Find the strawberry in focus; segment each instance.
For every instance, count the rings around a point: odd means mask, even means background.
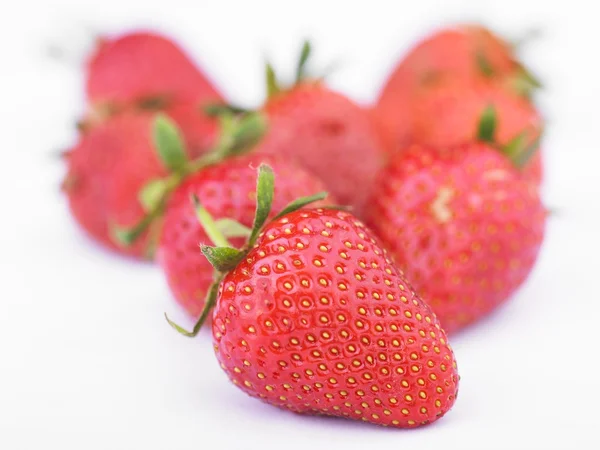
[[[370,231],[352,214],[334,209],[306,208],[309,201],[324,198],[320,196],[300,200],[286,208],[264,227],[273,195],[273,176],[268,167],[261,165],[257,189],[257,212],[248,243],[242,249],[202,246],[202,252],[216,269],[215,281],[209,292],[205,308],[193,331],[189,332],[169,321],[179,332],[189,336],[196,335],[215,303],[212,325],[215,351],[221,366],[234,384],[248,394],[273,405],[299,413],[337,416],[400,428],[418,427],[438,420],[451,408],[456,399],[459,378],[453,353],[435,315],[413,290],[404,275],[391,261]],[[204,216],[203,227],[216,231],[215,223]]]
[[[228,160],[200,171],[190,177],[174,191],[167,205],[157,252],[157,260],[161,266],[176,300],[193,316],[197,317],[203,309],[206,293],[212,281],[212,267],[199,250],[199,244],[209,244],[210,239],[198,221],[195,209],[189,198],[196,197],[211,215],[217,219],[225,219],[223,232],[233,245],[242,246],[247,236],[244,231],[251,227],[256,207],[253,191],[256,185],[256,170],[251,168],[265,162],[272,167],[278,179],[272,213],[280,211],[286,204],[297,198],[324,190],[324,186],[321,182],[293,163],[275,155],[262,155],[253,153]],[[243,226],[232,229],[226,229],[230,223],[227,219],[233,219]]]
[[[432,307],[445,330],[451,333],[482,318],[506,301],[526,279],[534,266],[544,237],[546,211],[541,202],[537,186],[522,175],[512,162],[497,150],[484,143],[472,143],[440,150],[414,145],[397,154],[380,177],[370,203],[368,223],[381,238],[396,262],[404,271],[422,297]]]

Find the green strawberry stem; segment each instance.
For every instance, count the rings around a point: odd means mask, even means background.
[[[522,169],[530,160],[533,156],[539,149],[542,135],[541,131],[540,133],[533,142],[522,151],[516,155],[513,161],[517,167]]]
[[[497,118],[496,111],[494,106],[490,104],[484,110],[480,118],[477,131],[477,136],[479,140],[486,142],[494,142],[494,138],[496,130],[497,124]]]
[[[262,137],[266,129],[266,121],[262,114],[256,113],[250,113],[238,118],[234,118],[229,115],[220,115],[222,131],[220,140],[212,151],[192,161],[187,160],[182,137],[175,123],[163,114],[158,114],[154,122],[153,135],[156,149],[162,162],[171,172],[167,177],[159,180],[152,180],[140,191],[140,200],[147,213],[138,223],[131,227],[122,227],[117,224],[112,224],[110,228],[111,235],[116,242],[124,246],[130,246],[149,229],[162,214],[168,199],[172,193],[182,182],[186,177],[207,167],[218,163],[230,157],[241,155],[250,151]]]
[[[197,195],[193,194],[192,199],[198,220],[202,225],[209,238],[216,246],[231,247],[231,245],[227,239],[219,229],[216,223],[210,214],[201,204]]]
[[[329,193],[322,191],[311,196],[303,197],[295,200],[290,203],[280,212],[272,220],[276,220],[311,203],[325,199]],[[343,207],[335,206],[335,209],[343,209]]]
[[[542,132],[528,146],[528,132],[524,131],[515,136],[508,144],[501,146],[496,142],[495,137],[497,125],[497,114],[494,106],[490,104],[484,110],[479,120],[477,131],[477,139],[481,141],[486,142],[493,146],[507,157],[517,168],[522,169],[529,161],[539,148]]]
[[[501,149],[502,153],[516,165],[516,160],[523,151],[526,143],[527,137],[527,132],[523,131],[517,135],[513,138]]]
[[[223,218],[215,221],[215,223],[220,232],[226,237],[237,238],[242,237],[248,239],[251,233],[251,229],[247,227],[232,219],[227,218]]]
[[[170,326],[172,327],[181,334],[187,337],[195,337],[199,332],[210,313],[216,302],[219,286],[224,276],[223,274],[219,274],[212,283],[205,298],[205,304],[201,314],[194,326],[191,332],[187,330],[171,320],[165,312],[165,317]]]
[[[297,84],[301,83],[307,77],[306,71],[306,67],[311,51],[311,46],[309,41],[305,40],[303,43],[298,63],[297,65],[295,83]]]
[[[307,67],[310,56],[312,52],[312,48],[309,41],[305,40],[302,45],[295,72],[295,78],[293,83],[288,86],[283,86],[279,81],[275,71],[271,64],[268,61],[265,65],[266,88],[267,94],[267,98],[271,98],[275,95],[292,88],[310,79],[319,80],[324,77],[313,77],[308,75]]]
[[[226,273],[234,269],[247,255],[254,246],[271,212],[274,195],[274,174],[272,168],[265,164],[261,164],[258,169],[256,196],[256,210],[253,225],[247,242],[242,249],[234,249],[217,228],[217,223],[203,207],[195,200],[197,211],[201,210],[197,215],[201,224],[211,239],[218,246],[214,247],[201,244],[201,250],[203,254],[215,269],[214,281],[207,294],[204,307],[199,319],[194,326],[191,332],[178,325],[165,316],[169,324],[177,331],[186,337],[193,337],[197,335],[211,310],[215,305],[218,288]],[[276,220],[305,206],[316,201],[323,200],[327,195],[326,191],[311,196],[303,197],[289,203],[273,220]]]
[[[530,99],[536,90],[543,88],[543,84],[541,82],[531,71],[521,64],[519,64],[518,69],[515,74],[508,78],[509,84],[516,93],[528,99]]]
[[[153,138],[155,146],[160,158],[167,170],[172,171],[177,171],[181,169],[189,162],[184,147],[183,138],[180,131],[174,122],[164,114],[158,114],[154,122],[153,131]]]
[[[265,68],[266,77],[267,97],[270,98],[278,93],[282,90],[279,84],[274,70],[270,63],[267,62]]]
[[[265,164],[261,164],[258,169],[256,196],[256,210],[251,233],[248,242],[248,247],[252,247],[254,244],[258,236],[270,213],[274,196],[274,174],[272,168]]]
[[[202,253],[215,269],[218,272],[225,273],[236,267],[239,262],[243,259],[245,252],[232,247],[213,247],[202,244],[200,248]]]
[[[230,104],[214,103],[216,104],[209,104],[204,106],[203,110],[205,114],[211,117],[218,117],[225,114],[230,114],[234,115],[251,113],[251,111],[245,108],[236,105]]]
[[[128,228],[124,228],[114,224],[110,225],[110,230],[111,236],[115,241],[124,246],[130,246],[142,235],[161,214],[163,205],[161,204],[144,217],[142,220],[132,227]]]

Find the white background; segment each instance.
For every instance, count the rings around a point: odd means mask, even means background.
[[[6,449],[255,449],[434,449],[600,449],[600,380],[598,374],[598,262],[600,219],[599,180],[600,146],[599,27],[590,2],[513,1],[393,1],[337,2],[193,1],[194,9],[171,0],[130,2],[106,0],[88,3],[6,1],[0,16],[0,449]],[[82,82],[79,59],[87,41],[86,30],[117,31],[136,25],[155,27],[172,35],[194,54],[232,100],[250,105],[258,104],[262,95],[262,63],[265,55],[290,72],[302,36],[314,38],[317,68],[339,60],[340,68],[330,78],[331,84],[364,104],[370,101],[397,58],[414,40],[439,24],[468,19],[482,20],[508,36],[518,36],[527,28],[540,27],[545,34],[526,48],[523,57],[542,77],[547,87],[539,101],[548,122],[546,203],[554,210],[542,255],[529,281],[509,304],[488,320],[452,338],[462,379],[455,409],[435,425],[412,431],[400,431],[340,420],[297,416],[250,399],[230,384],[216,364],[208,332],[191,341],[177,335],[164,323],[163,310],[183,320],[155,266],[130,262],[103,251],[84,238],[70,218],[58,187],[64,169],[54,154],[74,142],[74,123],[82,108]],[[64,47],[66,55],[60,62],[47,57],[48,45]]]

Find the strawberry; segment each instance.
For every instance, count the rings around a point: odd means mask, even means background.
[[[267,75],[269,96],[261,110],[265,117],[268,125],[268,131],[261,142],[257,151],[266,154],[279,154],[296,161],[311,173],[325,182],[328,190],[343,204],[353,206],[355,214],[360,214],[372,183],[384,160],[384,149],[368,112],[345,96],[330,89],[320,80],[306,77],[306,66],[311,47],[305,42],[300,58],[295,84],[285,89],[278,85],[273,70],[268,66]]]
[[[182,102],[199,104],[222,101],[222,96],[207,77],[189,58],[177,44],[166,37],[152,32],[139,31],[127,33],[113,38],[101,38],[97,47],[87,64],[87,73],[86,92],[88,101],[91,105],[88,121],[96,122],[101,118],[121,110],[133,107],[143,109],[160,109],[168,104]]]
[[[527,159],[529,152],[537,149],[542,132],[543,122],[536,108],[527,100],[491,82],[467,82],[457,78],[445,77],[431,83],[415,92],[412,113],[412,122],[411,141],[436,148],[451,147],[479,139],[490,141],[501,147],[508,147],[515,157],[520,155]],[[541,152],[536,151],[536,155],[527,168],[537,182],[541,182]]]
[[[381,174],[370,202],[368,222],[391,253],[395,261],[412,281],[415,288],[432,307],[447,332],[454,332],[486,315],[506,301],[526,279],[533,267],[543,241],[546,212],[541,202],[537,186],[521,174],[511,161],[495,149],[484,143],[472,143],[440,150],[414,145],[395,155],[387,169]]]
[[[506,42],[486,28],[476,25],[462,25],[440,30],[422,41],[412,49],[406,57],[397,65],[381,90],[377,104],[373,112],[388,149],[394,151],[410,142],[413,97],[413,93],[431,81],[441,76],[455,77],[466,82],[495,80],[506,89],[516,94],[528,96],[534,88],[540,87],[539,83],[517,59],[511,46]]]
[[[323,190],[322,182],[289,161],[283,160],[281,156],[262,155],[254,153],[229,160],[206,168],[191,176],[174,191],[167,205],[157,252],[157,257],[176,300],[193,316],[198,316],[203,309],[205,295],[212,281],[212,269],[209,263],[199,251],[198,244],[208,244],[209,238],[197,220],[195,210],[190,201],[191,196],[197,197],[211,215],[217,218],[234,219],[245,227],[228,230],[232,234],[227,236],[233,244],[243,245],[246,227],[251,227],[256,206],[253,196],[247,195],[254,191],[256,183],[256,170],[249,167],[260,162],[268,163],[279,177],[273,211],[278,211],[295,198]],[[231,222],[226,220],[221,222],[226,226]]]
[[[72,213],[81,226],[94,238],[108,247],[133,256],[144,257],[149,244],[148,238],[141,239],[130,247],[124,247],[114,240],[110,228],[114,224],[125,226],[138,222],[145,214],[144,208],[139,199],[139,191],[148,183],[169,173],[161,159],[151,138],[155,114],[149,111],[141,113],[125,113],[109,120],[81,135],[78,143],[67,155],[68,171],[63,184],[63,189],[67,195]],[[182,104],[169,107],[167,114],[180,124],[188,157],[194,159],[205,153],[215,140],[217,122],[199,113],[194,106]]]
[[[169,321],[180,333],[195,336],[215,303],[212,325],[215,351],[221,366],[234,384],[250,395],[273,405],[299,413],[340,416],[386,426],[415,427],[433,422],[443,416],[455,402],[459,381],[454,356],[445,334],[432,311],[414,292],[403,273],[393,264],[370,231],[351,213],[334,209],[305,209],[309,202],[323,197],[317,196],[297,201],[264,226],[273,196],[273,174],[264,164],[260,169],[257,190],[257,212],[249,241],[242,249],[202,246],[202,252],[216,269],[216,280],[209,292],[205,308],[191,333]],[[204,227],[218,233],[215,223],[205,214],[200,214]]]

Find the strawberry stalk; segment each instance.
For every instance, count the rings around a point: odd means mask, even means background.
[[[241,114],[246,114],[252,111],[236,105],[219,103],[214,104],[209,104],[203,107],[203,110],[205,114],[211,117],[218,117],[224,114],[236,115]]]
[[[516,93],[528,99],[530,99],[533,93],[537,90],[542,88],[543,86],[539,79],[528,69],[523,65],[519,63],[517,72],[508,79],[509,84]]]
[[[311,51],[311,46],[309,41],[304,41],[302,47],[300,54],[299,60],[297,65],[295,83],[298,84],[305,80],[307,76],[306,67]]]
[[[477,131],[477,137],[479,141],[487,142],[507,157],[517,168],[522,169],[539,149],[542,133],[535,137],[536,138],[529,144],[528,134],[526,130],[517,135],[507,144],[503,146],[498,145],[496,141],[495,136],[497,125],[497,116],[496,111],[493,105],[488,105],[484,110],[479,120]]]
[[[478,126],[477,135],[479,140],[492,143],[494,142],[494,138],[497,122],[497,118],[495,109],[493,105],[488,105],[484,110],[481,116]]]
[[[515,59],[516,70],[514,74],[508,77],[508,84],[516,93],[528,99],[531,97],[534,91],[543,87],[542,83],[532,73],[524,64]],[[481,74],[486,78],[493,78],[497,73],[482,49],[475,52],[476,64]],[[532,31],[530,36],[525,35],[522,39],[512,45],[514,51],[529,39],[534,36],[535,30]]]
[[[252,149],[255,144],[262,136],[266,129],[265,119],[259,113],[248,113],[238,118],[225,113],[220,116],[222,129],[219,142],[212,151],[192,161],[187,159],[183,139],[181,133],[173,121],[163,114],[157,115],[153,128],[153,138],[157,152],[163,164],[169,171],[169,175],[164,178],[152,180],[143,187],[139,194],[140,201],[147,213],[138,223],[131,227],[122,227],[117,224],[111,224],[110,231],[114,240],[121,245],[128,246],[132,244],[150,228],[157,224],[164,211],[167,201],[172,193],[183,181],[186,177],[207,167],[218,163],[228,158],[244,154]]]
[[[196,209],[197,217],[199,221],[215,246],[201,245],[200,247],[203,254],[215,269],[214,280],[206,295],[204,308],[192,331],[187,330],[175,323],[165,314],[166,321],[177,331],[188,338],[196,336],[207,318],[210,311],[215,305],[219,285],[226,273],[234,269],[246,256],[255,244],[271,212],[274,195],[274,186],[275,178],[272,168],[265,164],[261,164],[258,169],[256,196],[256,210],[252,228],[248,230],[249,234],[246,244],[240,249],[233,248],[220,228],[218,220],[214,220],[208,212],[199,202],[197,197],[192,198]],[[272,219],[276,220],[311,203],[322,200],[328,195],[325,191],[310,196],[300,198],[290,203]],[[230,221],[230,225],[235,221]]]
[[[309,59],[312,52],[312,47],[309,41],[305,40],[302,44],[295,72],[294,82],[286,86],[282,86],[272,65],[268,62],[265,65],[265,73],[267,97],[270,98],[277,94],[292,88],[310,79],[321,80],[323,77],[311,77],[307,69]]]

